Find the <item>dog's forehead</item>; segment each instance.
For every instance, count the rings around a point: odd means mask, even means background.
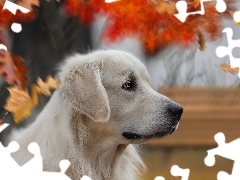
[[[93,63],[95,62],[101,66],[103,70],[107,71],[111,71],[115,74],[118,73],[124,75],[128,75],[131,71],[136,76],[141,78],[149,82],[150,79],[145,67],[143,63],[138,59],[132,55],[123,51],[115,50],[101,50],[88,54],[82,55],[78,54],[74,54],[74,55],[69,57],[67,61],[61,66],[61,70],[58,75],[61,78],[65,77],[69,71],[76,68],[80,65],[86,63]]]
[[[105,51],[105,53],[98,56],[98,61],[102,61],[103,68],[104,68],[104,64],[110,67],[107,68],[112,70],[116,73],[118,72],[124,74],[124,73],[127,74],[132,73],[136,76],[142,77],[148,81],[150,79],[146,69],[143,63],[138,59],[132,55],[128,53],[121,51],[117,51],[111,50],[113,51]]]

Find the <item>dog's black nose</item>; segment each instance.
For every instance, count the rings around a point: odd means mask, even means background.
[[[140,135],[135,133],[127,132],[123,132],[122,135],[127,139],[136,139],[140,137]]]
[[[183,110],[182,106],[176,103],[172,103],[169,107],[170,112],[175,116],[181,116],[183,112]]]

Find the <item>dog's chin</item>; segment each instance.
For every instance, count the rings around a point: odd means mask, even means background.
[[[145,134],[140,134],[129,132],[123,132],[122,135],[124,138],[131,141],[131,143],[137,144],[141,143],[145,143],[154,139],[158,139],[166,137],[170,135],[175,132],[178,126],[178,125],[174,126],[173,126],[166,131],[162,131],[153,133]]]

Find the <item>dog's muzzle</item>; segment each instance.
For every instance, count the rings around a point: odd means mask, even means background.
[[[144,135],[131,132],[123,132],[122,135],[123,136],[127,139],[129,140],[142,139],[158,138],[162,138],[166,136],[170,135],[174,132],[175,132],[178,127],[181,117],[183,110],[182,106],[176,103],[170,103],[172,104],[168,106],[166,114],[167,114],[167,116],[170,120],[170,126],[166,129],[159,132],[154,133],[150,134],[144,134]]]

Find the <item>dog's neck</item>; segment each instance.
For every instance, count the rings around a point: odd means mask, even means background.
[[[76,154],[78,158],[68,157],[72,163],[72,165],[67,173],[68,174],[74,174],[73,172],[77,167],[81,166],[82,175],[87,175],[95,179],[105,179],[103,180],[118,179],[113,177],[114,168],[119,161],[121,161],[121,158],[125,151],[128,145],[121,145],[116,143],[110,139],[103,137],[103,139],[100,139],[93,134],[91,132],[85,124],[84,122],[93,121],[83,114],[82,114],[77,111],[72,111],[71,128],[72,130],[77,136],[74,137],[74,148],[75,152],[71,152],[70,154]],[[74,177],[71,178],[75,179]]]

